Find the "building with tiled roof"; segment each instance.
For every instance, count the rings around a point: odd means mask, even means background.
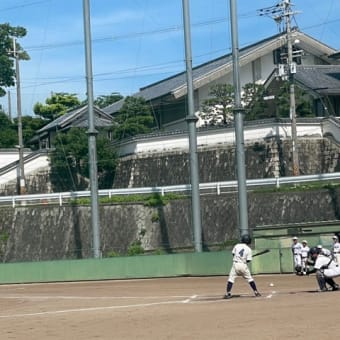
[[[333,56],[337,51],[301,31],[293,30],[293,45],[295,60],[298,65],[295,77],[297,84],[307,90],[312,97],[315,116],[323,116],[329,113],[340,116],[340,83],[339,74],[340,70],[339,61]],[[187,93],[186,74],[183,72],[142,88],[132,96],[141,96],[151,104],[159,128],[163,130],[184,130],[188,127],[185,119],[187,112],[186,97]],[[239,55],[241,87],[248,83],[264,84],[269,88],[271,82],[277,79],[278,65],[283,62],[281,58],[284,53],[287,42],[285,33],[281,33],[240,49]],[[232,84],[233,80],[232,54],[231,53],[193,68],[194,105],[196,114],[200,111],[202,103],[207,98],[211,85],[219,83],[228,83]],[[123,99],[103,109],[103,111],[113,116],[117,113],[124,103]]]

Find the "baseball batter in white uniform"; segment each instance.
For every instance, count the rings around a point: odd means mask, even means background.
[[[340,245],[338,237],[335,235],[332,237],[333,241],[332,249],[331,251],[334,257],[334,258],[340,266]]]
[[[226,289],[226,293],[223,298],[228,299],[232,297],[231,293],[232,287],[234,283],[237,276],[240,276],[247,280],[253,291],[256,296],[262,296],[257,290],[256,284],[251,274],[247,264],[249,262],[252,260],[252,249],[247,245],[251,244],[251,239],[249,235],[243,235],[241,238],[241,243],[236,244],[232,250],[233,258],[233,263],[229,275]]]
[[[323,254],[320,251],[317,247],[313,247],[310,251],[310,255],[314,263],[314,268],[312,272],[316,272],[316,276],[320,291],[327,291],[326,283],[330,285],[333,291],[338,290],[339,286],[335,282],[333,279],[335,277],[340,276],[340,267],[334,259]]]
[[[300,275],[302,274],[302,263],[301,254],[302,244],[299,242],[297,237],[293,237],[292,239],[293,243],[291,249],[292,247],[293,258],[295,274]]]

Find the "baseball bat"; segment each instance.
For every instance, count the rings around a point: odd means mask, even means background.
[[[266,249],[261,251],[260,251],[253,255],[252,257],[254,257],[262,255],[266,253],[270,252],[270,249]]]

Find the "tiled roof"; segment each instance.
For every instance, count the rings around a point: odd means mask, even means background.
[[[53,129],[62,129],[68,126],[88,127],[88,108],[87,104],[86,104],[68,112],[49,123],[36,132],[40,134]],[[97,127],[109,126],[112,122],[112,117],[97,107],[94,107],[94,125]]]
[[[137,96],[142,97],[147,100],[154,100],[166,95],[174,95],[175,91],[186,85],[186,73],[182,72],[173,76],[160,81],[142,88],[132,96]],[[196,82],[196,88],[200,87],[199,80],[206,78],[209,79],[209,75],[217,72],[216,70],[227,73],[227,67],[232,67],[232,55],[231,53],[205,63],[193,68],[192,74],[194,83]],[[240,48],[239,56],[240,60],[247,58],[257,58],[261,52],[266,49],[273,50],[285,44],[286,42],[284,33],[280,33],[241,49]],[[298,36],[304,47],[310,46],[311,51],[318,51],[320,56],[326,56],[335,52],[335,50],[313,38],[301,32],[296,31],[296,36]],[[118,112],[124,102],[124,98],[102,109],[105,113],[111,114]]]
[[[328,95],[340,95],[340,65],[315,65],[313,66],[298,66],[296,76],[295,74],[295,79],[306,87],[312,90],[321,94]]]

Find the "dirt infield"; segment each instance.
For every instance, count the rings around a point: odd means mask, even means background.
[[[233,292],[236,296],[230,300],[221,299],[225,289],[226,277],[192,277],[157,279],[36,284],[4,285],[0,286],[0,319],[1,339],[32,339],[36,340],[57,339],[73,340],[86,339],[208,339],[302,339],[337,338],[339,317],[338,304],[340,292],[317,293],[315,276],[299,277],[292,275],[266,275],[255,277],[258,287],[262,294],[259,298],[253,297],[249,285],[239,277],[234,286]]]

